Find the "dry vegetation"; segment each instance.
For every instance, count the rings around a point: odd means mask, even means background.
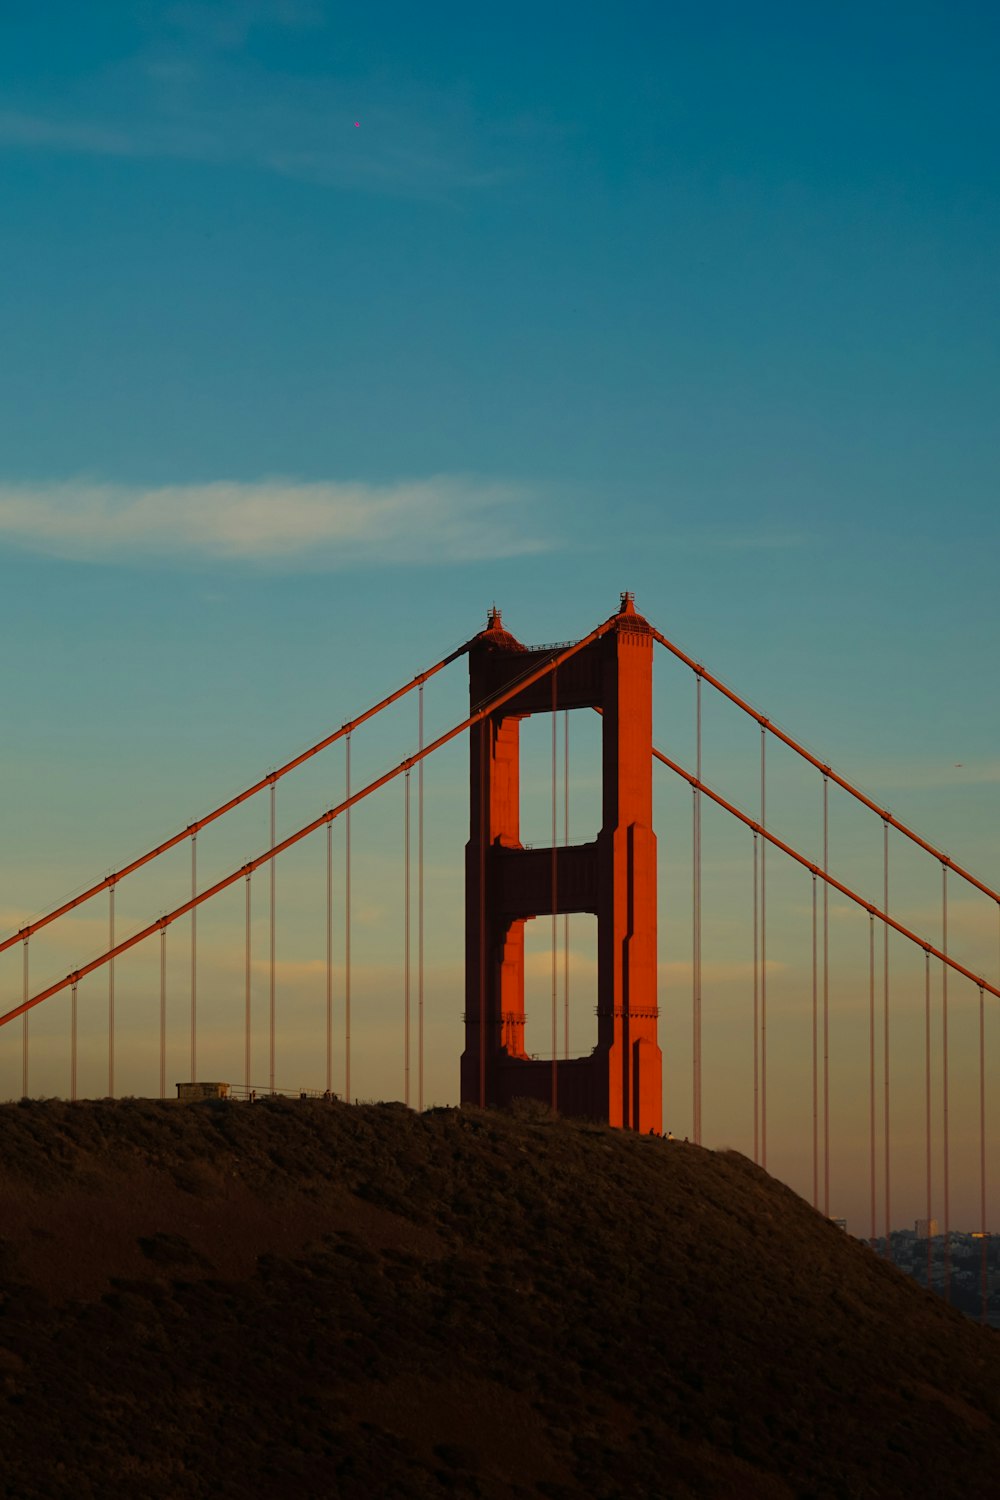
[[[181,1105],[136,1100],[0,1106],[0,1492],[11,1497],[169,1496],[504,1497],[835,1497],[993,1495],[1000,1458],[1000,1342],[933,1299],[739,1156],[557,1120],[530,1107],[509,1115],[283,1101]]]

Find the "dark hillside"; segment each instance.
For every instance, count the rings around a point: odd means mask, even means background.
[[[479,1497],[838,1497],[995,1495],[1000,1467],[1000,1342],[933,1299],[741,1157],[527,1113],[429,1112],[280,1100],[254,1104],[28,1103],[0,1107],[0,1493],[12,1497],[184,1496]]]

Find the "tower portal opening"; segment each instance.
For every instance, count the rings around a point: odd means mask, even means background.
[[[557,1058],[590,1057],[597,1044],[597,918],[588,912],[556,915],[554,945],[552,915],[527,920],[524,927],[524,990],[525,1008],[524,1049],[530,1057],[550,1059],[553,1051],[553,997],[555,1001],[555,1054]]]
[[[520,825],[522,842],[533,847],[550,846],[552,837],[553,791],[553,721],[555,726],[555,804],[557,844],[579,844],[595,840],[602,824],[602,727],[600,715],[588,708],[563,710],[557,708],[556,713],[533,713],[520,721]]]

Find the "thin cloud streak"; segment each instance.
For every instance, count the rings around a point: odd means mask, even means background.
[[[523,513],[530,496],[513,486],[451,475],[384,485],[355,482],[304,482],[280,477],[245,483],[231,481],[143,488],[81,482],[0,485],[0,542],[68,560],[119,563],[150,560],[268,564],[291,570],[338,570],[359,565],[430,565],[517,556],[549,550],[548,540],[528,527]]]
[[[539,156],[553,136],[541,120],[488,120],[479,116],[462,91],[428,90],[409,77],[311,76],[263,70],[250,51],[251,34],[257,30],[325,28],[324,12],[315,5],[244,2],[217,6],[176,5],[159,16],[141,50],[41,101],[12,93],[0,99],[0,149],[51,151],[123,158],[153,158],[242,165],[332,188],[438,201],[454,193],[493,187],[511,178],[510,137],[527,131]]]
[[[117,156],[133,156],[138,154],[134,141],[125,132],[79,120],[65,121],[4,109],[0,114],[0,146],[41,149],[46,148],[78,153]]]
[[[225,106],[216,102],[121,120],[101,117],[100,112],[73,115],[32,113],[11,109],[0,110],[0,148],[139,159],[160,158],[220,164],[249,164],[268,172],[329,187],[407,197],[438,199],[454,191],[494,187],[510,179],[511,171],[502,165],[478,166],[458,148],[446,144],[450,136],[461,140],[471,133],[461,122],[454,127],[427,123],[405,109],[367,103],[363,139],[350,136],[346,125],[356,108],[354,93],[346,91],[339,108],[328,99],[262,102],[252,98]]]

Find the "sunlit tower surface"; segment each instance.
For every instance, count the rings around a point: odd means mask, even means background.
[[[520,1097],[544,1100],[564,1114],[588,1117],[644,1132],[662,1129],[662,1060],[657,1038],[657,942],[656,841],[652,826],[652,679],[653,633],[626,593],[612,627],[543,679],[532,683],[475,726],[470,735],[470,838],[466,852],[466,1040],[461,1066],[462,1102],[500,1106]],[[596,710],[602,715],[602,825],[595,841],[574,845],[524,848],[519,833],[519,729],[524,716],[577,709]],[[524,923],[544,915],[591,913],[598,919],[597,1045],[588,1057],[558,1058],[554,988],[551,1057],[534,1059],[525,1052]],[[528,650],[506,630],[496,609],[469,649],[470,713],[514,686],[552,656],[551,649]]]

